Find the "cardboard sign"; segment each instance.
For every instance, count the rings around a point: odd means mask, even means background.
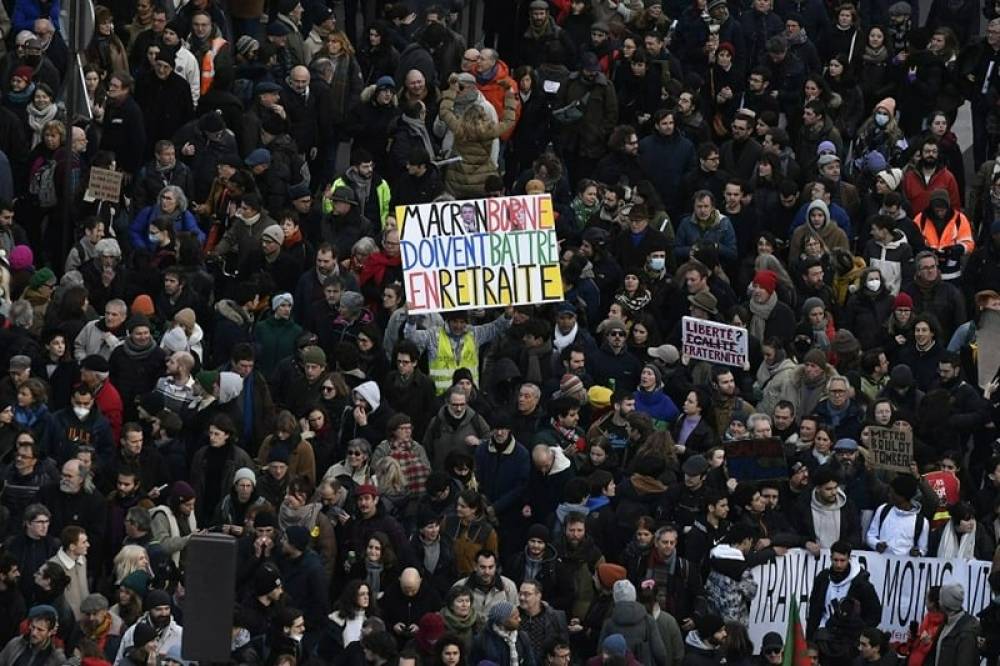
[[[913,446],[912,431],[890,427],[872,426],[868,428],[870,435],[870,442],[869,449],[872,454],[872,460],[874,468],[890,471],[908,473],[910,469],[910,464],[913,459]]]
[[[91,167],[88,188],[89,192],[95,199],[110,202],[116,202],[120,201],[123,173],[108,169]]]
[[[399,206],[395,209],[401,234],[402,267],[409,314],[416,314],[475,308],[556,302],[563,300],[562,280],[551,199],[548,195],[529,195]]]
[[[682,354],[686,354],[691,360],[697,360],[743,368],[749,361],[748,331],[744,328],[705,320],[684,315],[682,323]]]
[[[726,462],[730,475],[740,481],[751,481],[781,479],[788,478],[788,468],[784,453],[784,446],[780,439],[776,438],[758,439],[742,440],[724,443]]]
[[[905,640],[910,622],[920,622],[926,612],[925,596],[928,586],[959,582],[965,592],[963,609],[974,615],[990,603],[991,595],[988,579],[991,565],[988,561],[957,559],[919,558],[879,554],[875,552],[855,550],[851,557],[852,566],[865,568],[882,604],[882,617],[878,628],[891,633],[893,641]],[[758,588],[750,608],[749,633],[758,648],[764,635],[772,630],[784,636],[792,598],[797,598],[802,621],[806,625],[809,609],[808,601],[818,573],[830,566],[829,551],[824,550],[818,559],[803,549],[794,549],[770,562],[751,569]]]

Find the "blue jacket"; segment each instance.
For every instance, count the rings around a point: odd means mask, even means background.
[[[649,415],[658,427],[665,430],[676,420],[680,412],[673,400],[662,391],[662,387],[658,387],[655,391],[636,390],[635,395],[636,411]]]
[[[130,240],[134,248],[152,252],[158,249],[148,240],[148,230],[150,225],[159,215],[158,206],[152,205],[143,208],[129,226]],[[196,219],[190,211],[184,210],[175,226],[175,232],[190,232],[196,235],[201,245],[205,242],[205,233],[198,227]]]
[[[520,509],[522,505],[523,495],[531,469],[530,455],[528,449],[516,441],[511,449],[509,441],[507,449],[501,452],[494,451],[491,437],[476,447],[475,458],[475,466],[476,478],[480,480],[480,490],[491,502],[497,514],[503,514],[509,511]]]
[[[12,18],[11,16],[14,34],[23,30],[30,31],[34,29],[34,23],[36,19],[44,17],[41,14],[41,3],[36,0],[24,0],[15,3]],[[48,17],[51,20],[57,32],[60,30],[60,0],[52,0]]]
[[[733,261],[737,260],[738,254],[736,234],[729,218],[720,214],[718,210],[713,210],[713,224],[707,228],[703,228],[691,215],[686,216],[681,222],[676,232],[674,250],[675,257],[681,262],[686,261],[690,255],[691,247],[700,242],[714,243],[718,246],[719,256],[723,259]]]
[[[692,142],[680,134],[679,128],[675,127],[674,133],[669,137],[656,132],[640,140],[639,159],[643,170],[649,177],[665,205],[667,212],[675,217],[682,204],[679,198],[680,186],[684,175],[693,169],[696,163],[696,151]]]
[[[516,666],[510,663],[510,651],[506,641],[495,630],[494,625],[490,624],[474,637],[471,649],[471,658],[470,663],[479,663],[484,660],[505,666]],[[517,637],[518,666],[535,666],[536,663],[531,645],[525,633],[519,631]]]
[[[76,456],[78,446],[87,445],[94,447],[103,468],[112,460],[115,451],[112,433],[109,421],[102,415],[95,404],[84,421],[79,420],[70,406],[53,413],[53,448],[51,454],[59,464]]]

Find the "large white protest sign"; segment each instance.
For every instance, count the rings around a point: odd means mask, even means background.
[[[924,615],[926,590],[931,586],[946,583],[960,583],[965,591],[965,609],[973,615],[986,606],[991,598],[988,580],[991,563],[979,560],[920,558],[887,555],[864,551],[854,551],[852,561],[868,571],[870,581],[883,605],[881,629],[891,633],[893,641],[904,640],[911,621],[919,622]],[[829,552],[824,550],[818,559],[803,549],[792,549],[785,555],[752,570],[759,587],[751,606],[749,630],[755,645],[759,646],[764,635],[773,630],[784,636],[792,597],[798,598],[803,627],[807,626],[810,596],[817,574],[830,566]]]
[[[460,201],[450,201],[397,207],[397,218],[401,231],[402,266],[409,313],[415,314],[474,308],[557,302],[564,298],[552,204],[549,195],[527,195]]]
[[[692,359],[744,368],[749,359],[748,332],[743,328],[692,317],[684,316],[682,324],[682,353]]]

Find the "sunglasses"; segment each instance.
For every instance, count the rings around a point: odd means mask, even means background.
[[[609,333],[609,337],[623,337],[627,336],[625,331],[617,330],[614,331],[610,331]]]
[[[350,450],[346,453],[351,456],[361,456],[365,454],[361,451],[357,450]]]

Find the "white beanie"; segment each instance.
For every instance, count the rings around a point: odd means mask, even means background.
[[[235,472],[233,484],[234,486],[242,480],[249,480],[254,487],[256,486],[256,477],[254,472],[250,468],[242,467]]]
[[[614,583],[612,592],[613,594],[614,603],[630,601],[636,601],[637,595],[634,585],[628,580],[620,580]]]

